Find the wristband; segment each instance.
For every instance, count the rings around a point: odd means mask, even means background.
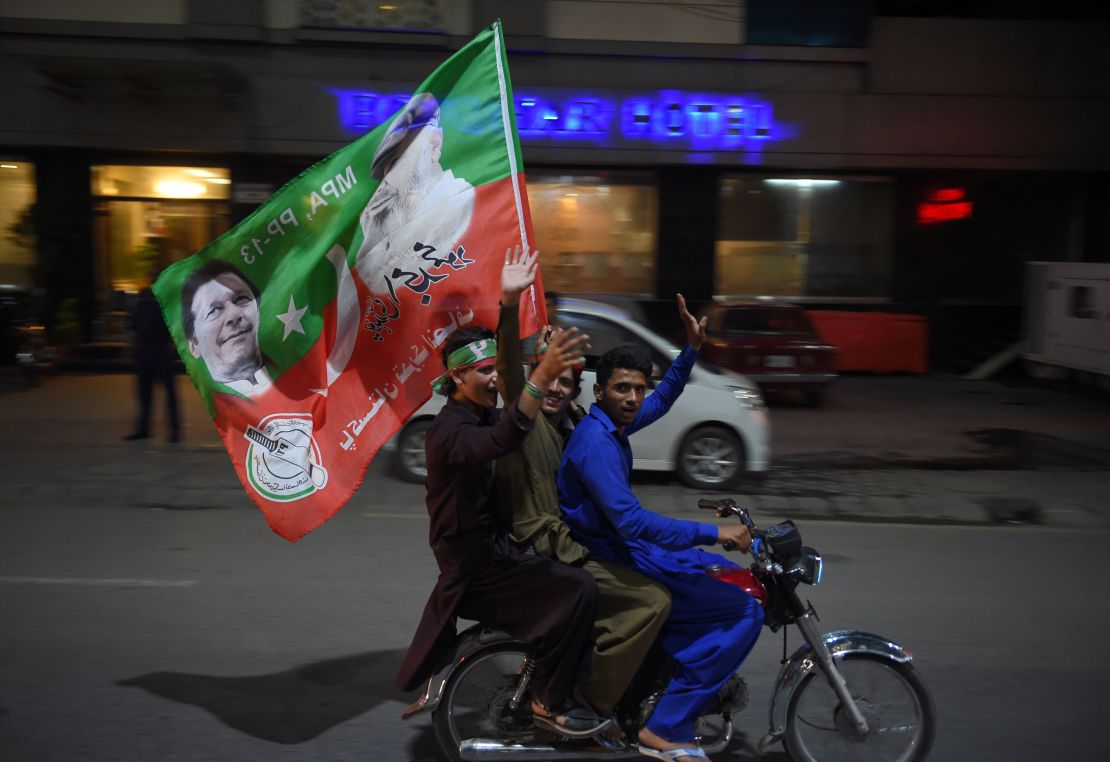
[[[545,398],[546,394],[537,385],[530,381],[527,381],[524,388],[525,393],[534,398],[541,400]]]

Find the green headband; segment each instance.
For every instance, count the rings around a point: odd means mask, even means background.
[[[495,339],[489,338],[472,342],[452,352],[447,359],[447,372],[436,378],[432,383],[432,388],[435,393],[443,395],[447,394],[446,386],[449,379],[451,370],[474,366],[496,358],[497,348]]]

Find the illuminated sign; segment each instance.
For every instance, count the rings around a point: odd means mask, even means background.
[[[763,143],[781,138],[770,104],[747,96],[661,91],[648,95],[617,96],[550,90],[535,91],[515,94],[514,103],[519,136],[524,143],[573,143],[606,147],[645,145],[697,151],[726,150],[759,152]],[[390,117],[408,100],[408,94],[334,89],[338,101],[341,126],[349,130],[359,132],[370,130]]]
[[[962,188],[945,188],[931,192],[926,200],[918,205],[917,212],[917,223],[922,224],[929,224],[946,221],[966,219],[971,217],[973,208],[972,202],[966,199],[966,191]]]

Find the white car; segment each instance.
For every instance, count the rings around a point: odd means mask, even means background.
[[[768,412],[756,385],[745,376],[698,361],[684,391],[666,415],[630,438],[634,470],[675,471],[686,484],[695,488],[726,491],[734,487],[745,472],[761,472],[769,469],[770,428]],[[589,335],[591,347],[577,403],[588,409],[593,400],[594,373],[599,357],[611,348],[624,344],[639,344],[648,347],[653,357],[653,381],[659,381],[681,349],[632,319],[627,312],[605,304],[577,299],[560,299],[558,310],[559,324],[576,327]],[[424,433],[446,400],[436,394],[413,414],[396,439],[398,471],[403,479],[421,483],[426,477]]]

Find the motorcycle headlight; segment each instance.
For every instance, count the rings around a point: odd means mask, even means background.
[[[742,387],[732,387],[733,396],[747,409],[754,410],[764,407],[764,401],[758,391]]]
[[[788,576],[806,584],[815,586],[820,583],[823,571],[823,560],[818,551],[803,545],[800,556],[787,572]]]

